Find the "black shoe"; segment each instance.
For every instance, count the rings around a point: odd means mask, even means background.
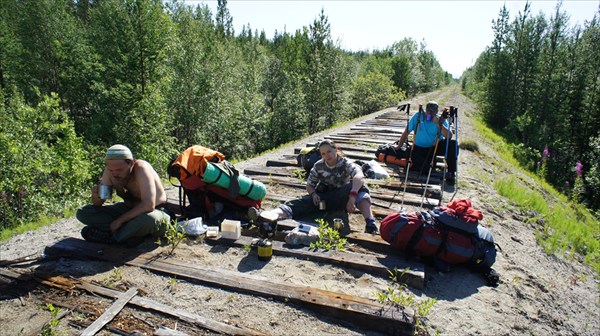
[[[87,226],[82,229],[81,234],[83,238],[87,241],[96,242],[100,243],[111,244],[116,242],[111,232],[100,230],[93,227]]]
[[[500,276],[494,269],[490,268],[489,270],[484,271],[483,275],[487,282],[487,285],[491,287],[497,287],[500,281]]]
[[[379,230],[376,225],[374,221],[368,221],[365,227],[365,233],[367,233],[375,235],[379,235]]]
[[[450,185],[454,185],[455,183],[455,174],[453,173],[447,173],[445,177],[446,183]]]

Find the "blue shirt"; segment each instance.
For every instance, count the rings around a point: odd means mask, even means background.
[[[422,113],[418,112],[412,116],[409,122],[408,127],[408,132],[415,131],[415,145],[421,147],[430,147],[435,146],[436,139],[439,131],[438,125],[433,122],[433,120],[429,121],[426,120],[426,113]],[[448,120],[444,120],[444,127],[449,128]],[[415,130],[418,118],[420,117],[418,129],[416,132]],[[444,139],[444,135],[440,134],[440,140]],[[438,114],[438,119],[440,118]]]

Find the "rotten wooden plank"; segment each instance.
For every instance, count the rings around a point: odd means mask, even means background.
[[[121,335],[126,336],[143,336],[147,335],[136,331],[130,332],[123,330],[123,329],[107,325],[105,328],[113,334]],[[77,328],[85,328],[89,326],[89,323],[86,323],[82,321],[70,321],[69,324],[74,327]]]
[[[278,176],[273,176],[257,175],[252,178],[264,183],[271,183],[289,186],[296,188],[305,188],[306,183],[304,180],[300,180],[294,177]],[[383,180],[371,179],[366,178],[365,181],[371,188],[369,189],[377,189],[393,191],[404,191],[404,179]],[[418,183],[414,183],[409,180],[407,183],[407,191],[417,193],[422,193],[424,185]],[[437,193],[441,192],[441,187],[438,185],[431,185],[427,188]]]
[[[376,149],[380,144],[392,143],[399,139],[399,136],[394,135],[386,133],[371,132],[363,131],[354,131],[350,132],[341,132],[336,135],[341,136],[348,138],[346,139],[337,139],[335,144],[356,144],[355,138],[364,138],[366,137],[381,140],[377,143],[363,144],[357,144],[360,146]]]
[[[295,167],[302,168],[298,164],[296,159],[282,159],[278,160],[267,160],[266,164],[266,167]]]
[[[133,297],[137,295],[137,288],[133,287],[123,293],[119,294],[116,301],[97,319],[80,334],[83,336],[93,336],[98,332],[118,314],[126,305]]]
[[[162,325],[159,329],[155,330],[154,335],[157,336],[189,336],[189,334],[163,326]]]
[[[390,129],[386,127],[363,126],[362,126],[358,125],[350,128],[353,130],[372,131],[376,132],[389,134],[395,136],[400,137],[404,130],[402,129]]]
[[[299,167],[273,167],[255,166],[244,168],[244,174],[252,176],[269,176],[288,177],[292,177],[296,175],[298,170],[305,171]],[[409,173],[408,180],[413,183],[426,182],[427,176],[418,174],[419,173],[414,171]],[[432,172],[432,176],[430,178],[430,185],[441,184],[441,176],[434,176]],[[400,180],[401,180],[403,184],[404,176],[401,176]]]
[[[425,268],[424,264],[391,255],[377,255],[361,254],[335,250],[327,251],[318,251],[306,247],[289,245],[279,241],[272,241],[273,254],[278,255],[292,257],[304,260],[310,260],[340,266],[346,268],[350,268],[368,273],[387,277],[389,274],[388,270],[399,269],[408,269],[400,281],[419,289],[423,289],[425,285]],[[239,247],[249,246],[254,238],[243,236],[239,239],[233,240],[220,238],[216,239],[207,238],[205,242],[212,245],[225,245]],[[387,252],[392,252],[392,248],[388,245]]]
[[[265,334],[250,329],[233,326],[195,314],[143,297],[135,296],[129,303],[135,306],[151,310],[171,316],[187,322],[198,327],[223,334],[232,335],[238,335],[259,336]],[[47,286],[67,291],[77,288],[96,294],[111,298],[116,298],[123,292],[95,285],[80,279],[68,279],[63,277],[46,275],[42,273],[38,272],[31,274],[22,269],[14,269],[12,270],[0,268],[0,275],[15,279],[24,280],[33,279]],[[62,254],[59,251],[50,249],[46,250],[52,254],[59,254],[64,256],[73,254],[73,250]],[[101,250],[105,247],[102,245],[96,244]]]
[[[383,141],[380,139],[375,139],[369,136],[368,138],[364,137],[349,138],[349,137],[334,135],[330,135],[332,136],[327,136],[324,138],[330,139],[335,141],[340,140],[345,140],[352,141],[358,144],[361,144],[365,145],[372,144],[378,146],[384,143],[387,143],[387,141]],[[401,134],[396,137],[399,138]]]
[[[285,302],[291,302],[325,315],[347,321],[367,330],[372,330],[394,335],[413,335],[415,328],[415,320],[414,311],[409,308],[401,310],[390,309],[372,300],[337,292],[320,289],[308,286],[276,282],[247,274],[194,264],[189,264],[174,260],[159,260],[149,254],[142,254],[138,251],[134,251],[115,246],[109,246],[87,242],[78,239],[68,238],[46,249],[48,254],[58,251],[63,252],[71,252],[78,257],[87,257],[135,266],[157,272],[176,276],[180,279],[186,279],[225,289],[279,300]],[[104,253],[99,253],[99,248]]]

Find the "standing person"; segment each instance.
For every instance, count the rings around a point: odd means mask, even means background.
[[[453,184],[455,180],[455,174],[457,165],[456,140],[451,140],[452,134],[444,112],[441,117],[438,114],[438,104],[434,101],[428,101],[425,112],[420,111],[412,116],[408,124],[397,143],[396,149],[401,149],[405,143],[407,143],[409,133],[415,131],[412,157],[413,165],[420,170],[426,165],[430,163],[433,155],[446,156],[446,147],[448,151],[446,158],[447,162],[446,182]],[[440,141],[437,147],[437,151],[434,153],[437,139]],[[408,159],[411,151],[407,150],[405,154]]]
[[[128,147],[121,145],[114,145],[107,150],[105,158],[106,167],[103,172],[100,183],[92,188],[92,203],[79,209],[76,215],[77,219],[85,225],[81,232],[82,237],[89,241],[108,243],[126,243],[130,245],[138,245],[146,235],[163,235],[165,230],[164,223],[170,220],[170,216],[161,210],[155,209],[166,202],[166,194],[159,176],[148,162],[134,158]],[[114,189],[116,194],[122,198],[123,202],[107,205],[103,205],[106,199],[100,198],[99,191],[100,187]]]
[[[321,157],[314,165],[310,171],[307,181],[306,190],[308,194],[300,198],[284,203],[274,210],[278,215],[279,219],[290,218],[299,218],[303,216],[319,212],[321,202],[325,203],[326,211],[344,210],[351,213],[358,207],[365,220],[365,232],[373,234],[380,234],[371,210],[371,200],[368,189],[363,182],[363,173],[359,167],[342,156],[334,142],[330,140],[324,140],[319,143],[318,147]],[[349,233],[349,227],[345,230]]]

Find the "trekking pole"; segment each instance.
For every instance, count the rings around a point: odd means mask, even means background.
[[[403,111],[406,107],[407,123],[407,128],[410,121],[410,103],[406,103],[408,104],[405,104],[398,106],[398,110]],[[395,199],[399,192],[398,192],[394,194],[391,200],[389,206],[388,204],[388,209],[391,208],[392,205]],[[399,140],[395,142],[397,143],[395,144],[399,144]],[[398,168],[398,173],[400,176],[400,172]]]
[[[451,199],[452,200],[456,194],[458,190],[458,154],[459,150],[458,135],[458,108],[454,108],[454,109],[451,113],[451,117],[452,117],[454,121],[455,131],[456,136],[455,137],[455,141],[456,145],[455,150],[456,169],[455,174],[455,190],[453,195]]]
[[[447,171],[448,161],[448,154],[450,137],[450,133],[451,125],[449,125],[448,137],[446,137],[446,145],[444,158],[445,162],[442,173],[442,184],[439,201],[438,205],[442,204],[444,190],[445,188],[445,176]],[[447,117],[447,110],[442,113],[442,116],[445,120]],[[451,106],[450,105],[450,112],[451,114],[454,108],[455,107]],[[451,124],[451,119],[446,119],[449,120],[449,124]]]
[[[457,164],[456,170],[455,175],[456,173],[455,180],[457,183],[458,179],[458,148],[458,108],[456,108],[454,109],[455,129],[456,137],[455,141],[456,145],[455,152],[455,156]]]
[[[417,120],[414,132],[413,141],[412,143],[408,161],[406,162],[405,173],[405,177],[403,189],[402,200],[401,202],[400,209],[402,209],[404,204],[406,188],[407,186],[408,175],[412,164],[412,156],[415,144],[417,137],[418,129],[421,117],[423,112],[423,108],[421,104],[419,104],[419,108]],[[408,125],[407,123],[407,127],[408,129]]]
[[[425,196],[429,182],[433,166],[435,162],[436,154],[438,146],[441,133],[441,129],[437,134],[436,139],[436,144],[433,153],[426,182],[426,183],[422,197],[420,208],[422,209]]]

